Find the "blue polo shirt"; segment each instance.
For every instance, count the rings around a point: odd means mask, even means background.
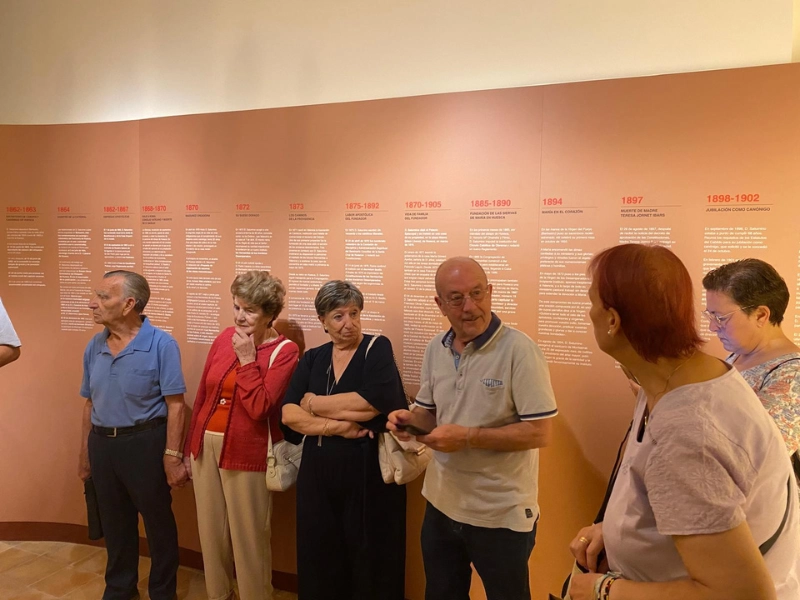
[[[143,316],[141,329],[129,344],[114,358],[107,344],[109,333],[107,328],[93,337],[85,350],[83,360],[83,378],[80,393],[82,397],[93,400],[91,420],[94,425],[109,427],[126,427],[145,422],[154,418],[167,416],[165,396],[185,393],[186,387],[182,373],[180,353],[176,340],[169,334],[152,326],[148,318]]]

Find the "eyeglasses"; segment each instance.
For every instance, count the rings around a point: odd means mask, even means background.
[[[724,327],[734,313],[752,308],[752,306],[745,307],[740,307],[730,312],[723,315],[719,315],[712,313],[707,310],[702,311],[702,315],[710,321],[714,322],[720,327]]]
[[[456,308],[462,307],[466,300],[466,296],[459,294],[455,294],[446,299],[441,298],[444,303],[451,307]],[[476,289],[469,292],[468,297],[476,304],[484,299],[489,291],[489,288],[479,288],[481,289]]]

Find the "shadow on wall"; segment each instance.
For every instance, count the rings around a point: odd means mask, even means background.
[[[288,339],[296,343],[299,349],[299,356],[303,356],[305,349],[305,336],[301,326],[294,320],[277,319],[274,324],[274,328],[278,333],[283,335]]]

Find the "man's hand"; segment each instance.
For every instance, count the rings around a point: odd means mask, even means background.
[[[191,460],[190,456],[184,456],[183,461],[184,468],[185,468],[188,480],[192,480],[193,478],[191,462]]]
[[[79,453],[78,468],[78,475],[81,480],[85,482],[91,476],[90,461],[89,463],[88,453],[83,451]]]
[[[422,436],[416,436],[416,439],[435,450],[448,453],[463,450],[468,447],[468,436],[469,428],[454,424],[442,424],[433,429],[430,434]]]
[[[251,335],[247,335],[242,329],[237,326],[232,337],[233,348],[239,360],[240,365],[245,365],[256,361],[256,349],[253,336]]]
[[[390,413],[387,418],[388,420],[386,426],[388,430],[394,433],[397,438],[402,441],[410,441],[414,439],[414,437],[402,429],[405,426],[412,423],[413,417],[412,412],[405,409],[397,410]]]
[[[182,460],[173,456],[164,456],[163,464],[168,483],[172,489],[182,488],[187,482],[189,478],[186,469]]]

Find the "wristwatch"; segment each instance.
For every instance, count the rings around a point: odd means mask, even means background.
[[[179,459],[183,459],[184,455],[181,451],[169,449],[165,449],[164,451],[164,455],[171,456],[175,457]]]

